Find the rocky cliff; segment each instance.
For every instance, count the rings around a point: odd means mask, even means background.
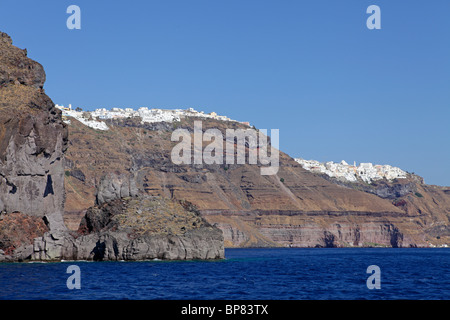
[[[48,236],[35,239],[32,260],[92,260],[96,261],[115,260],[123,260],[128,261],[162,259],[177,260],[185,260],[200,259],[204,260],[224,258],[224,248],[222,232],[218,229],[210,225],[194,211],[190,211],[188,207],[179,202],[157,197],[139,196],[116,199],[88,209],[80,224],[77,233]]]
[[[180,258],[201,258],[220,257],[222,236],[211,224],[221,229],[226,246],[287,246],[310,247],[363,246],[391,246],[395,247],[441,245],[450,243],[450,192],[448,187],[428,186],[419,179],[348,183],[309,172],[287,154],[280,152],[280,167],[276,175],[261,176],[260,165],[204,165],[175,165],[171,160],[171,151],[176,143],[171,141],[171,134],[175,128],[184,128],[193,133],[195,116],[176,122],[145,123],[136,118],[106,121],[110,130],[101,131],[86,126],[73,118],[69,127],[63,123],[61,115],[43,89],[45,73],[41,65],[27,57],[27,51],[14,47],[8,34],[0,34],[0,260],[37,259],[139,259],[157,257]],[[211,226],[178,233],[169,232],[144,234],[138,239],[131,239],[125,228],[104,228],[89,230],[89,217],[95,213],[98,221],[110,221],[113,211],[103,210],[109,203],[136,196],[148,196],[192,203]],[[201,118],[203,130],[216,129],[223,133],[227,129],[249,128],[236,122]]]
[[[81,170],[71,170],[69,176],[64,176],[64,154],[69,144],[77,140],[69,141],[67,126],[62,120],[61,113],[44,91],[45,72],[40,64],[28,58],[26,51],[13,46],[10,36],[0,32],[0,261],[83,259],[90,260],[135,260],[159,258],[164,259],[210,259],[223,258],[223,236],[220,230],[208,224],[196,214],[180,207],[172,212],[170,203],[158,207],[159,213],[163,212],[166,220],[171,220],[178,229],[160,229],[156,231],[151,228],[151,220],[147,214],[148,231],[142,232],[134,227],[124,212],[120,213],[121,221],[114,220],[114,229],[106,226],[121,207],[135,219],[152,206],[152,202],[139,198],[134,176],[129,174],[116,174],[110,167],[96,184],[87,186],[87,198],[82,201],[83,206],[89,203],[85,208],[91,207],[78,232],[69,229],[63,219],[65,196],[65,178],[88,179]],[[96,197],[96,204],[104,207],[93,207],[92,197]],[[102,226],[96,229],[89,229],[91,223]],[[130,200],[133,204],[133,210],[126,206]]]
[[[380,182],[376,185],[343,185],[308,171],[286,154],[280,152],[280,167],[276,176],[261,176],[259,165],[173,165],[170,155],[175,143],[171,141],[171,134],[175,128],[184,128],[193,133],[193,119],[186,118],[177,123],[143,123],[137,119],[114,120],[106,121],[111,130],[105,131],[94,130],[73,119],[69,127],[71,140],[66,156],[66,184],[67,196],[65,222],[76,229],[86,209],[96,201],[95,191],[103,175],[110,171],[132,174],[136,179],[137,188],[148,195],[187,200],[195,205],[208,222],[222,229],[226,246],[286,246],[309,247],[364,246],[387,246],[400,247],[438,245],[450,240],[446,235],[450,210],[450,195],[440,187],[425,185],[419,181],[404,180],[384,185]],[[223,132],[228,128],[247,128],[236,123],[202,118],[204,131],[213,127]]]
[[[17,211],[40,217],[49,214],[62,214],[64,205],[64,186],[63,153],[67,147],[68,131],[61,119],[60,111],[55,108],[53,102],[42,90],[45,79],[45,74],[41,65],[26,56],[26,50],[22,50],[12,45],[11,37],[0,32],[0,211],[9,212]]]
[[[0,244],[0,260],[5,259],[10,253],[19,259],[31,255],[33,238],[50,231],[48,221],[61,220],[64,208],[64,183],[63,154],[67,147],[68,129],[61,119],[61,115],[43,89],[45,73],[41,65],[27,57],[27,52],[12,45],[12,40],[6,33],[0,33],[0,213],[0,236],[3,240]],[[66,228],[62,222],[59,227]]]

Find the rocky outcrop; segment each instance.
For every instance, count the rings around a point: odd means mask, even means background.
[[[43,237],[35,239],[33,249],[32,260],[92,260],[96,261],[117,260],[144,260],[159,259],[180,260],[203,259],[203,260],[224,258],[224,249],[222,232],[205,221],[195,212],[189,211],[181,204],[164,199],[143,197],[139,198],[117,199],[89,209],[81,222],[78,235],[74,236],[66,232],[52,233],[46,233]]]
[[[325,174],[320,174],[323,178],[336,184],[350,188],[359,190],[376,195],[377,196],[384,199],[396,199],[407,195],[413,193],[417,191],[417,184],[423,184],[423,179],[415,175],[409,174],[409,179],[395,179],[391,182],[384,180],[378,181],[374,181],[370,184],[359,182],[352,182],[339,179],[335,177],[331,177]]]
[[[0,260],[12,261],[26,259],[33,253],[33,237],[51,237],[60,232],[67,232],[65,225],[51,222],[61,221],[64,208],[64,181],[63,158],[68,142],[68,130],[61,118],[61,114],[44,91],[45,73],[41,65],[27,57],[27,52],[12,45],[12,39],[4,33],[0,33],[0,212],[3,212],[1,224],[0,237],[9,240],[0,244],[0,248],[4,253],[0,256]],[[8,222],[14,222],[15,228],[9,228]]]
[[[100,205],[113,200],[128,197],[135,197],[138,195],[138,191],[134,177],[126,174],[119,174],[109,173],[102,177],[97,190],[96,199],[96,203]]]
[[[64,252],[66,258],[100,261],[111,260],[124,260],[128,261],[162,259],[163,260],[188,260],[199,259],[203,260],[224,259],[223,242],[219,229],[207,228],[203,230],[196,230],[190,231],[182,235],[160,235],[144,236],[134,239],[129,239],[126,232],[108,232],[100,233],[98,237],[84,236],[80,240],[86,242],[86,239],[90,239],[95,240],[95,245],[90,252],[86,251],[82,252],[77,251],[73,251],[71,256],[69,251]]]
[[[0,215],[0,261],[19,261],[24,260],[32,254],[32,244],[34,238],[43,236],[49,230],[43,219],[17,212],[13,213],[5,214]]]
[[[0,211],[9,212],[21,212],[31,215],[41,217],[47,214],[62,214],[64,206],[64,199],[63,154],[67,146],[68,131],[66,125],[62,122],[60,111],[55,108],[53,103],[42,89],[45,79],[45,73],[41,65],[26,56],[26,50],[22,50],[12,45],[11,37],[0,32],[0,204]]]
[[[165,260],[192,260],[196,259],[207,260],[224,259],[223,242],[221,235],[220,230],[209,228],[202,230],[196,230],[188,232],[182,235],[161,235],[145,236],[134,239],[129,239],[127,232],[118,232],[110,231],[85,235],[76,238],[64,235],[60,238],[48,235],[35,241],[31,257],[32,260],[45,261],[77,260],[100,261],[113,261],[122,260],[129,261],[152,260],[156,259]]]
[[[11,37],[5,33],[0,32],[0,86],[4,86],[10,84],[19,84],[38,89],[43,87],[46,77],[42,65],[30,59],[26,58],[27,50],[23,48],[23,50],[13,46]]]

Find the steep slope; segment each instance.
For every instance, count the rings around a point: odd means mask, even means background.
[[[155,131],[151,125],[134,122],[119,122],[110,131],[98,131],[87,127],[74,120],[70,126],[70,145],[66,154],[66,168],[67,184],[71,184],[74,191],[67,190],[70,197],[81,200],[85,192],[94,191],[101,177],[108,172],[131,172],[136,175],[138,186],[153,195],[163,195],[179,199],[194,200],[199,209],[206,212],[217,210],[238,211],[253,210],[276,211],[350,211],[403,213],[389,202],[362,192],[339,186],[305,170],[291,158],[284,153],[280,153],[280,170],[276,176],[261,176],[259,165],[176,165],[171,162],[170,153],[175,143],[170,140],[173,128],[172,124],[167,124],[162,131],[159,126]],[[204,129],[215,128],[222,130],[227,128],[227,122],[209,120],[204,122]],[[68,199],[66,205],[66,211],[70,212],[84,208],[82,203]],[[183,121],[181,125],[190,129],[193,119]],[[93,192],[88,198],[94,200]],[[232,126],[238,128],[238,123]]]
[[[63,212],[64,192],[55,192],[55,190],[63,190],[63,153],[67,146],[67,129],[61,118],[61,112],[55,108],[53,103],[42,89],[45,79],[45,74],[41,65],[26,57],[26,52],[12,45],[11,38],[4,33],[0,33],[0,201],[0,211],[11,212],[18,211],[37,216],[43,216],[48,213],[59,213]]]
[[[50,229],[50,221],[61,221],[64,208],[64,187],[63,154],[67,146],[67,127],[62,121],[60,112],[42,89],[45,81],[45,72],[40,64],[28,58],[26,51],[13,46],[11,38],[6,34],[0,32],[0,215],[0,260],[6,259],[6,255],[15,255],[19,259],[31,255],[33,248],[33,238],[42,235]],[[55,229],[58,224],[53,223]],[[62,223],[58,226],[64,227]]]
[[[195,204],[205,218],[222,229],[227,246],[426,246],[428,241],[440,240],[427,235],[425,225],[431,220],[440,228],[447,225],[447,212],[439,204],[422,214],[416,210],[405,210],[392,200],[350,186],[340,185],[304,169],[288,155],[280,152],[280,167],[276,176],[261,176],[259,165],[205,165],[174,165],[170,159],[171,150],[177,144],[171,141],[171,134],[175,128],[187,128],[192,134],[194,118],[186,118],[174,123],[142,123],[137,117],[123,120],[108,120],[109,131],[94,130],[73,119],[69,127],[71,140],[66,156],[66,224],[76,226],[86,208],[94,202],[96,188],[102,176],[109,172],[130,173],[135,177],[138,189],[150,195],[185,200]],[[228,128],[246,128],[237,123],[203,118],[203,131],[209,128],[216,128],[223,132]],[[438,192],[429,186],[422,185],[424,194]],[[445,193],[439,192],[440,202],[447,198]],[[416,206],[430,205],[427,201]]]
[[[360,180],[355,182],[348,181],[335,177],[331,177],[326,174],[319,174],[324,178],[334,183],[350,188],[376,195],[381,198],[389,200],[392,204],[406,213],[408,217],[412,217],[417,225],[414,227],[422,231],[427,244],[431,246],[444,246],[450,244],[450,192],[449,187],[430,185],[425,184],[423,178],[411,173],[407,173],[404,178],[387,179],[377,180],[370,183],[366,183]]]

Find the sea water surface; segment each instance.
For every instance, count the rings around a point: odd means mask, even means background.
[[[187,299],[214,300],[295,300],[344,299],[348,300],[365,299],[371,300],[380,299],[434,299],[450,299],[450,249],[442,248],[404,248],[400,249],[388,248],[326,248],[308,249],[293,248],[249,249],[225,249],[226,259],[218,261],[154,261],[132,262],[90,262],[32,263],[0,263],[0,299],[131,299],[135,300],[148,299],[181,300]],[[377,265],[380,269],[380,289],[368,289],[366,282],[371,275],[366,272],[369,265]],[[77,265],[80,269],[80,289],[68,289],[66,280],[72,275],[66,271],[70,265]]]

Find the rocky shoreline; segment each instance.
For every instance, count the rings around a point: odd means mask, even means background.
[[[63,221],[61,215],[54,214],[41,218],[45,225],[40,227],[45,231],[43,235],[26,241],[20,246],[9,252],[0,251],[0,262],[47,261],[77,260],[96,261],[135,261],[159,259],[164,260],[212,260],[224,258],[224,244],[222,231],[206,222],[197,212],[190,211],[178,203],[171,200],[142,196],[137,196],[133,198],[118,198],[89,209],[81,223],[78,232],[68,230]],[[164,212],[164,218],[171,218],[173,210],[167,203],[172,204],[177,207],[176,216],[179,221],[170,223],[164,222],[164,227],[168,227],[171,231],[159,229],[142,230],[142,226],[148,225],[152,227],[159,224],[154,221],[157,214],[155,210],[146,210],[146,205],[157,202],[164,204],[157,207],[158,212]],[[145,217],[135,226],[127,221],[131,221],[138,215]]]

